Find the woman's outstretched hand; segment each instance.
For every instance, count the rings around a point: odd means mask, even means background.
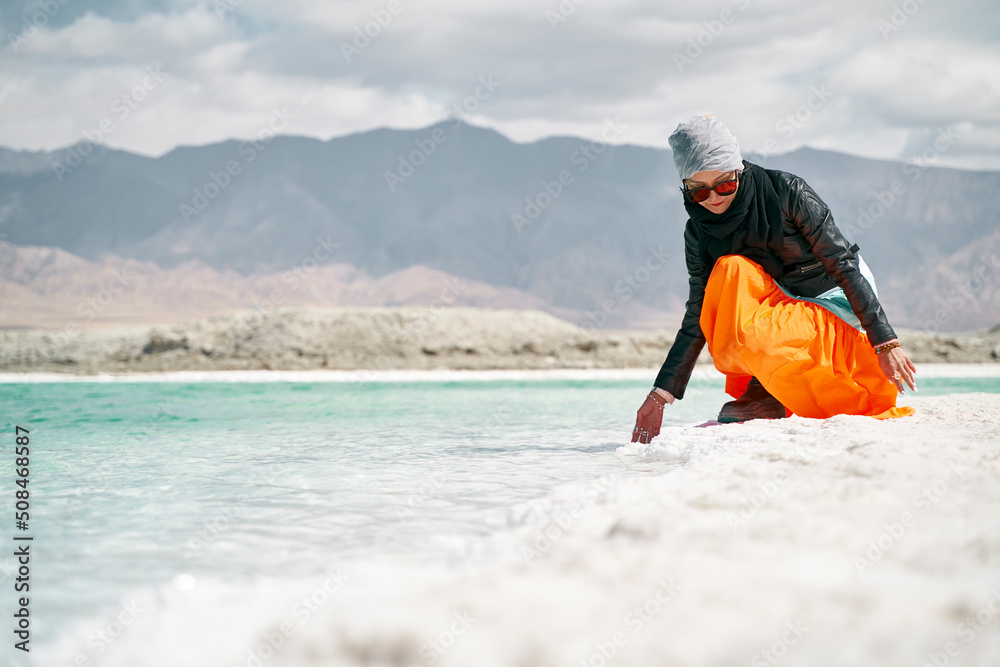
[[[654,398],[651,391],[637,413],[636,423],[632,433],[631,442],[639,442],[645,444],[660,433],[663,413],[663,404],[671,403],[675,400],[672,395],[667,399],[660,397]]]
[[[903,381],[914,391],[917,391],[915,380],[916,367],[901,347],[896,347],[877,355],[881,369],[896,387],[899,393],[903,393]]]

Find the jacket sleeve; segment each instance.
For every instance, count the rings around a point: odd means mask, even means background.
[[[695,235],[692,224],[689,220],[684,232],[685,256],[689,277],[689,297],[681,326],[662,366],[654,382],[654,386],[669,391],[677,400],[682,398],[696,362],[706,341],[700,326],[700,317],[706,286],[710,271],[706,264],[701,252],[700,245]]]
[[[856,255],[850,250],[850,245],[834,222],[829,209],[826,205],[804,180],[797,176],[785,175],[790,179],[787,197],[782,206],[812,248],[828,275],[832,276],[845,295],[873,346],[897,337],[870,285],[861,273]]]

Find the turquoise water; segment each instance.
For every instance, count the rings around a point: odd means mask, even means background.
[[[474,558],[477,539],[506,528],[511,507],[546,495],[559,484],[596,479],[611,468],[627,474],[661,474],[670,464],[621,461],[613,452],[629,439],[635,412],[649,387],[648,380],[493,380],[436,382],[96,382],[0,384],[6,447],[0,470],[12,491],[14,425],[29,428],[31,441],[34,642],[52,642],[70,626],[106,615],[131,591],[174,581],[179,574],[241,582],[260,575],[302,577],[322,573],[331,563],[354,559],[405,558],[409,561]],[[713,418],[725,400],[721,381],[694,379],[684,400],[666,408],[665,425],[693,424]],[[921,378],[920,396],[972,391],[1000,393],[1000,378]],[[4,609],[12,608],[11,576],[14,559],[0,556]],[[10,512],[1,532],[8,545],[14,529]],[[13,512],[12,492],[5,495]]]

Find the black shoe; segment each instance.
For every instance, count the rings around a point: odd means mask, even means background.
[[[747,389],[738,400],[728,402],[723,405],[718,418],[719,423],[729,423],[742,422],[754,419],[777,419],[786,417],[785,407],[775,398],[769,394],[756,378],[752,378],[748,384]]]

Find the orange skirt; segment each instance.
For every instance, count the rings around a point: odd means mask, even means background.
[[[820,305],[795,299],[785,294],[759,264],[743,256],[727,255],[717,261],[708,281],[699,322],[716,368],[726,376],[726,393],[737,399],[744,392],[751,377],[756,377],[768,392],[784,405],[787,413],[812,418],[824,418],[839,414],[866,415],[879,419],[908,416],[916,411],[911,407],[896,407],[897,389],[881,370],[877,357],[865,334]]]

